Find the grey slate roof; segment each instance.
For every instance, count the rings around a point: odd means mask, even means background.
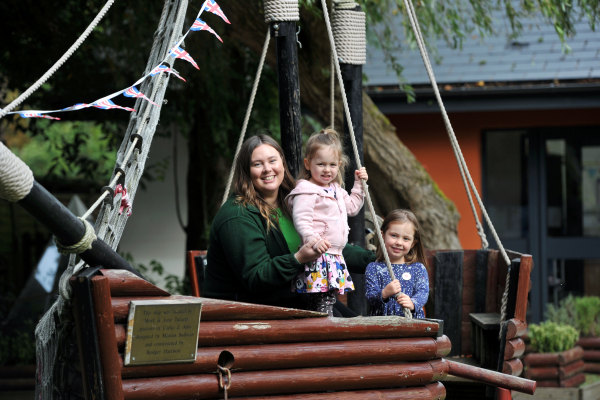
[[[498,18],[495,23],[498,34],[482,39],[475,34],[465,39],[462,50],[449,48],[442,39],[437,42],[438,52],[442,63],[436,64],[430,52],[436,79],[440,84],[447,83],[461,84],[482,81],[488,84],[492,82],[522,82],[564,80],[600,79],[600,30],[592,31],[586,19],[576,23],[576,36],[567,41],[572,51],[566,55],[562,50],[560,41],[552,26],[544,23],[540,20],[523,20],[522,35],[511,41],[507,34],[508,30],[503,21]],[[367,49],[367,62],[362,68],[367,77],[366,86],[396,86],[398,82],[395,72],[385,63],[382,50],[370,45]],[[403,48],[395,53],[404,69],[403,74],[408,83],[415,86],[430,84],[418,49],[410,50],[402,43]]]

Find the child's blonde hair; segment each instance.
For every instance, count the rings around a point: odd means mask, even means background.
[[[326,146],[331,146],[337,152],[339,160],[338,173],[335,180],[340,186],[344,187],[344,177],[345,169],[348,164],[348,157],[344,154],[342,144],[338,134],[334,129],[326,128],[318,132],[312,134],[306,142],[305,157],[309,163],[319,149]],[[310,170],[305,168],[300,171],[299,178],[302,179],[308,179],[311,177]]]
[[[421,228],[415,215],[410,210],[404,209],[395,209],[388,214],[383,221],[381,228],[382,233],[384,236],[391,223],[399,222],[400,223],[411,222],[413,225],[415,230],[414,237],[414,244],[413,246],[405,257],[405,262],[408,263],[420,262],[425,266],[427,266],[424,247],[421,238]],[[381,262],[385,260],[382,249],[383,243],[378,243],[376,254],[376,260]]]

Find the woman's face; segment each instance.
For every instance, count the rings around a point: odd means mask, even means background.
[[[279,152],[273,147],[267,144],[261,144],[252,151],[250,166],[250,177],[255,190],[271,205],[275,205],[279,188],[284,178],[284,166]]]

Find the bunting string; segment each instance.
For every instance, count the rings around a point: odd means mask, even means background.
[[[200,68],[190,54],[181,47],[184,40],[191,31],[206,31],[212,34],[223,44],[223,39],[204,21],[200,17],[203,12],[209,12],[216,15],[229,25],[230,23],[221,8],[215,0],[205,0],[200,9],[191,27],[185,32],[177,42],[167,53],[160,63],[150,70],[150,72],[143,76],[134,83],[128,87],[96,100],[90,103],[78,103],[74,105],[60,109],[50,110],[31,110],[13,111],[5,113],[0,113],[0,117],[6,115],[14,114],[24,118],[43,118],[53,120],[59,120],[61,118],[49,115],[57,113],[75,111],[91,107],[106,110],[117,109],[132,112],[137,110],[131,108],[118,105],[111,99],[121,95],[132,98],[140,98],[145,100],[155,106],[159,106],[137,88],[146,79],[162,73],[168,73],[173,75],[184,82],[187,80],[167,63],[172,58],[181,59],[187,61],[195,68],[199,70]]]

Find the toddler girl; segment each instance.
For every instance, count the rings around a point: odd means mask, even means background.
[[[296,186],[287,197],[292,213],[294,225],[304,244],[314,242],[313,248],[322,255],[314,261],[305,265],[305,270],[294,279],[292,289],[300,293],[309,293],[308,309],[325,312],[332,316],[337,293],[354,290],[354,286],[342,255],[342,250],[347,242],[349,230],[347,215],[355,216],[362,207],[364,195],[360,179],[368,180],[368,176],[364,167],[355,172],[355,181],[350,195],[342,188],[344,168],[347,163],[338,134],[333,129],[326,129],[312,135],[307,141],[304,162],[304,170]]]
[[[392,280],[385,262],[381,242],[378,246],[376,261],[369,264],[366,269],[365,276],[365,287],[366,295],[370,308],[369,315],[395,315],[404,316],[403,307],[411,310],[415,318],[424,318],[423,307],[428,299],[429,289],[429,280],[425,265],[424,249],[421,241],[420,228],[417,220],[414,214],[408,210],[397,209],[389,213],[382,223],[381,230],[385,247],[387,251],[396,279]]]

